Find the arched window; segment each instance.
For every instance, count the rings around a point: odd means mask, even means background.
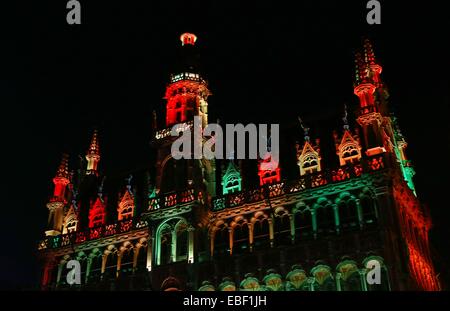
[[[194,242],[189,240],[189,225],[184,218],[176,217],[167,220],[160,224],[156,232],[156,245],[155,256],[157,265],[161,265],[169,263],[173,261],[179,261],[186,260],[188,257],[189,243]]]
[[[176,243],[176,261],[180,261],[187,260],[188,252],[188,242],[189,244],[188,237],[188,227],[186,223],[184,222],[180,222],[175,228],[177,240]]]
[[[98,248],[94,248],[88,257],[88,264],[89,268],[88,272],[89,272],[87,279],[89,284],[96,284],[99,280],[100,282],[102,263],[102,253]]]
[[[275,210],[274,225],[275,238],[278,245],[290,245],[292,240],[291,233],[291,228],[290,219],[289,215],[287,211],[283,209],[284,210],[278,210],[280,211]]]
[[[338,208],[341,230],[345,230],[353,228],[358,227],[359,223],[357,203],[355,198],[348,193],[344,192],[346,193],[342,193],[336,201]]]
[[[214,234],[214,256],[220,255],[229,254],[229,234],[227,225],[223,225],[216,229],[216,230]]]
[[[147,254],[149,245],[146,239],[147,238],[141,238],[138,243],[136,243],[134,250],[134,251],[138,253],[137,257],[136,268],[135,268],[137,272],[141,272],[146,271],[147,261]]]
[[[117,260],[118,250],[112,245],[111,245],[105,250],[104,254],[105,258],[105,269],[103,275],[103,280],[107,281],[116,278],[117,270]]]
[[[360,203],[362,214],[363,222],[367,225],[376,224],[377,222],[377,213],[375,201],[373,200],[371,196],[370,196],[366,194],[360,198]]]
[[[257,217],[259,218],[254,218],[252,219],[253,227],[253,231],[254,245],[256,248],[260,247],[262,248],[270,245],[269,230],[269,225],[268,218],[265,214],[261,214]]]
[[[335,214],[334,212],[333,205],[327,200],[320,200],[320,198],[318,202],[315,206],[315,214],[317,225],[317,233],[322,234],[326,234],[335,232],[336,230]]]
[[[241,253],[247,250],[248,249],[249,239],[249,230],[247,222],[245,219],[242,218],[237,221],[235,221],[233,225],[233,254],[236,254]]]
[[[133,246],[130,242],[125,242],[123,246],[122,246],[120,250],[121,258],[120,274],[123,275],[128,275],[132,274],[133,270],[134,251]]]
[[[296,239],[311,237],[313,232],[312,223],[312,215],[309,209],[305,208],[304,210],[300,210],[298,211],[294,214],[296,233]]]
[[[159,259],[157,257],[157,264],[161,264],[161,265],[170,263],[171,261],[172,245],[172,231],[170,227],[171,226],[165,226],[165,227],[161,229],[160,236],[158,237],[160,246],[159,255],[158,253]]]

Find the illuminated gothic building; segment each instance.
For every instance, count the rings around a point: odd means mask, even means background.
[[[180,124],[185,128],[192,128],[194,115],[201,117],[203,128],[208,124],[208,98],[210,90],[197,66],[196,35],[187,33],[181,36],[183,60],[170,77],[165,93],[165,126],[157,127],[156,112],[153,117],[153,144],[156,154],[155,169],[139,182],[133,175],[123,181],[118,199],[107,195],[104,189],[104,177],[99,171],[101,156],[101,141],[99,133],[94,133],[79,174],[70,173],[68,156],[64,156],[53,179],[54,192],[47,205],[49,216],[45,236],[39,243],[39,256],[43,264],[41,289],[164,290],[206,290],[228,291],[241,290],[331,291],[414,290],[439,290],[440,286],[430,256],[428,234],[431,224],[430,217],[417,198],[412,178],[414,173],[411,163],[405,156],[406,142],[388,108],[388,92],[381,79],[382,68],[375,57],[371,44],[366,40],[360,52],[356,54],[356,71],[354,91],[359,103],[354,118],[349,118],[345,109],[340,127],[329,133],[334,139],[331,156],[336,158],[336,165],[323,161],[326,150],[310,128],[300,118],[298,143],[291,146],[292,158],[296,158],[296,178],[284,178],[282,164],[271,170],[262,170],[261,161],[254,163],[257,183],[251,188],[245,187],[242,161],[212,159],[174,160],[171,155],[171,144],[176,138],[169,133],[173,125]],[[68,285],[66,263],[73,259],[79,260],[81,268],[81,284]],[[367,280],[370,261],[379,263],[381,284],[371,284]],[[192,143],[204,144],[209,137],[204,137]]]

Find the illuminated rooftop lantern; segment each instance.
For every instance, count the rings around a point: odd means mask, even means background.
[[[195,43],[197,40],[197,36],[191,33],[183,33],[180,37],[181,43],[182,41],[182,46],[189,45],[195,45]]]

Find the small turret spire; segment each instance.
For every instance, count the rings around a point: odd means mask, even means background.
[[[53,196],[47,204],[47,208],[49,209],[48,230],[45,232],[47,236],[52,236],[59,235],[61,231],[63,219],[63,209],[66,203],[66,197],[65,193],[67,185],[70,183],[69,177],[68,160],[68,155],[63,153],[62,159],[59,166],[57,171],[55,177],[53,178],[54,188]]]
[[[88,175],[93,174],[97,175],[98,174],[97,169],[98,163],[100,160],[100,151],[98,139],[98,133],[96,129],[93,134],[89,148],[86,155],[86,160],[88,161],[86,174]]]
[[[304,133],[304,137],[305,141],[309,141],[310,140],[309,133],[310,128],[306,127],[303,122],[300,116],[298,116],[298,120],[302,129]]]

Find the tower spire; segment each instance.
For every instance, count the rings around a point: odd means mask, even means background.
[[[302,129],[304,133],[304,139],[305,141],[309,141],[310,140],[309,133],[310,128],[306,127],[303,122],[300,116],[298,116],[298,120]]]
[[[47,204],[47,208],[49,209],[48,230],[45,232],[47,236],[52,236],[59,235],[61,232],[62,223],[63,219],[64,207],[67,202],[65,193],[67,185],[70,183],[69,177],[68,160],[68,155],[63,153],[62,159],[59,165],[55,176],[53,179],[54,186],[54,190],[53,195],[50,200]]]
[[[89,175],[91,174],[98,175],[97,167],[100,160],[100,151],[98,139],[98,133],[96,129],[93,134],[89,148],[87,151],[86,156],[86,160],[88,161],[87,166],[86,174]]]
[[[355,54],[356,74],[355,73],[354,93],[359,99],[359,108],[357,121],[363,129],[364,138],[366,150],[366,154],[370,156],[386,152],[387,148],[386,135],[383,126],[387,110],[386,105],[387,93],[382,84],[380,78],[382,67],[376,61],[372,45],[368,39],[364,39],[362,51]]]
[[[348,116],[347,107],[347,106],[348,105],[344,104],[344,114],[343,119],[342,117],[344,131],[349,130]]]

